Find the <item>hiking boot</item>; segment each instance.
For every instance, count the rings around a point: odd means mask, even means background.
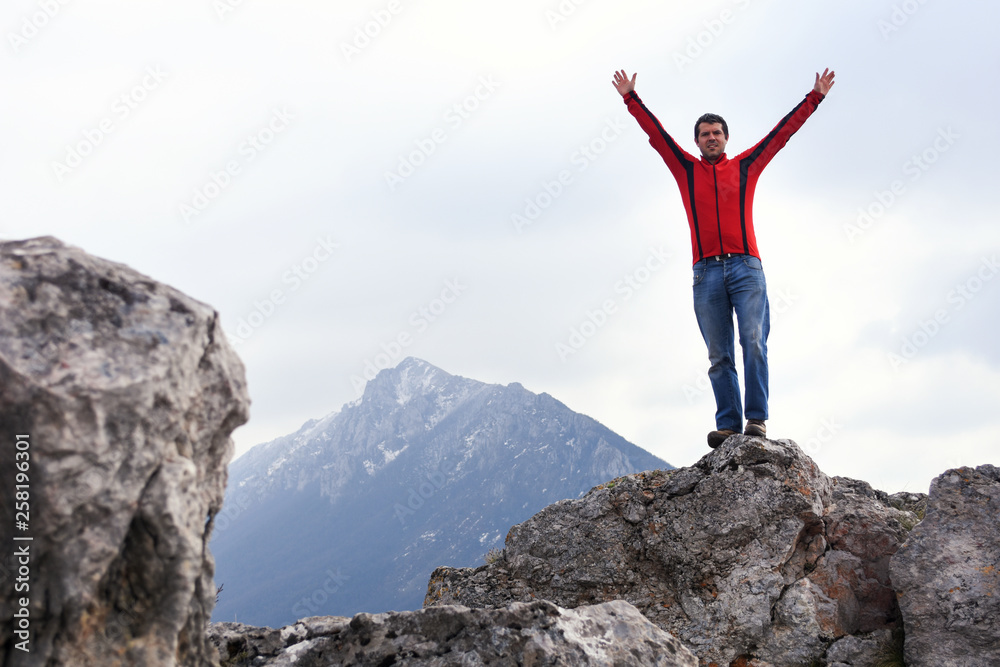
[[[732,435],[736,435],[736,431],[726,429],[722,430],[711,431],[707,436],[708,444],[712,449],[716,448]]]
[[[766,437],[766,428],[764,420],[749,419],[745,428],[744,435],[751,436]]]

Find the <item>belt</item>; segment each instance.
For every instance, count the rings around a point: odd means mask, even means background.
[[[730,258],[743,255],[743,253],[727,253],[719,255],[711,256],[704,258],[707,260],[723,261]]]

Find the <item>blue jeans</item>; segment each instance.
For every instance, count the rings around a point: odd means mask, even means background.
[[[693,267],[693,285],[694,307],[698,324],[708,349],[710,363],[709,376],[717,404],[716,430],[727,429],[742,433],[743,428],[743,413],[740,397],[740,389],[735,360],[733,315],[735,311],[743,357],[746,397],[745,414],[747,419],[767,420],[768,416],[768,374],[766,342],[769,332],[769,305],[764,274],[760,260],[750,255],[730,255],[700,260]]]

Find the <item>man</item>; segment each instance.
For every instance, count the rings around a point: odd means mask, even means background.
[[[624,70],[615,73],[613,84],[678,183],[690,227],[693,257],[693,286],[695,315],[710,356],[709,376],[717,404],[716,429],[708,434],[708,446],[716,448],[730,436],[743,431],[743,411],[735,362],[733,315],[735,311],[744,364],[746,435],[765,436],[768,413],[768,375],[766,341],[769,333],[769,309],[765,279],[755,238],[752,209],[754,191],[761,171],[815,110],[834,84],[834,73],[826,68],[821,76],[817,72],[813,90],[756,145],[730,159],[725,152],[729,136],[727,123],[717,114],[704,114],[695,123],[694,138],[702,157],[696,158],[681,148],[643,104],[635,92],[636,73],[629,80]]]

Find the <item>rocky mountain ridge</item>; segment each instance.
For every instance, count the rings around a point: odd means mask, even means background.
[[[217,562],[217,579],[225,586],[213,619],[280,626],[310,614],[352,615],[356,613],[420,608],[429,573],[440,564],[475,565],[491,548],[500,548],[506,530],[555,500],[577,497],[605,479],[650,468],[671,468],[667,463],[632,444],[589,417],[576,413],[547,394],[534,394],[516,382],[508,385],[489,384],[447,373],[425,361],[409,357],[394,368],[384,369],[368,384],[360,398],[321,419],[308,422],[297,432],[251,449],[230,466],[229,487],[211,546]],[[260,572],[275,573],[262,583]]]
[[[231,472],[236,488],[248,491],[263,500],[276,490],[303,487],[318,480],[324,497],[333,502],[362,471],[372,477],[406,450],[413,433],[432,429],[456,407],[473,396],[491,389],[490,385],[448,374],[413,357],[404,359],[396,369],[386,369],[368,385],[360,398],[321,418],[306,422],[297,432],[257,446],[233,462]],[[328,463],[332,449],[338,454],[336,463]],[[338,425],[349,421],[336,433]],[[363,468],[352,464],[361,460]]]

